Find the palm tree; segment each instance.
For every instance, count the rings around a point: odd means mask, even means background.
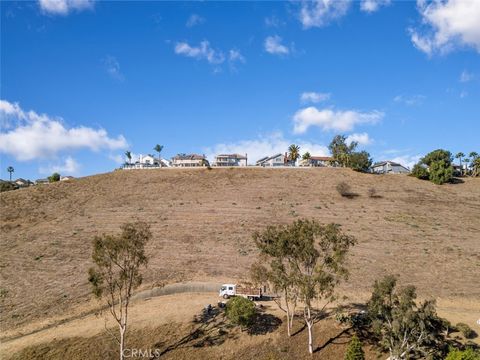
[[[7,169],[7,171],[9,172],[10,182],[12,179],[12,173],[14,172],[14,168],[11,166],[10,165]]]
[[[300,147],[297,145],[293,144],[289,146],[288,151],[289,152],[288,157],[291,162],[292,162],[294,166],[296,161],[300,156],[300,151],[299,153]]]
[[[302,155],[302,158],[303,160],[307,160],[311,158],[311,156],[309,152],[308,151],[306,152]]]
[[[132,157],[131,152],[127,150],[125,153],[126,158],[127,157],[129,165],[131,163],[131,159]]]
[[[163,145],[157,144],[153,149],[158,153],[158,157],[160,161],[160,154],[163,149]]]
[[[471,151],[473,152],[470,152],[469,157],[473,159],[471,160],[473,160],[478,157],[478,153],[475,152],[475,151]]]
[[[462,158],[466,156],[465,155],[463,152],[460,152],[456,154],[455,158],[459,159],[460,170],[460,174],[463,174],[462,162]]]

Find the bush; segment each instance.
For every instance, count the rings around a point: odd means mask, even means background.
[[[473,349],[469,348],[465,350],[451,349],[450,350],[445,360],[480,360],[480,352]]]
[[[350,341],[346,351],[344,359],[347,360],[363,360],[365,357],[361,342],[355,334]]]
[[[344,197],[347,197],[351,196],[351,186],[344,182],[341,182],[337,184],[336,189],[339,194]]]
[[[11,190],[15,190],[19,188],[18,185],[12,182],[5,181],[1,181],[0,184],[0,192],[11,191]]]
[[[255,305],[253,302],[245,298],[237,296],[229,300],[226,305],[226,315],[229,320],[234,324],[239,325],[243,327],[247,327],[252,324],[255,313],[256,312]]]
[[[470,339],[475,337],[475,331],[470,328],[467,324],[463,323],[457,323],[456,325],[456,329],[463,334],[465,338]]]
[[[48,177],[49,182],[51,183],[56,182],[60,180],[60,174],[58,173],[53,173],[52,175]]]
[[[357,171],[366,172],[368,171],[372,164],[372,160],[369,153],[365,151],[360,151],[362,152],[353,152],[350,156],[350,166],[353,170]]]
[[[411,176],[413,176],[419,179],[426,180],[429,178],[429,174],[427,168],[421,164],[419,163],[417,164],[415,164],[411,172]]]
[[[451,182],[453,175],[453,167],[449,164],[443,160],[435,161],[431,163],[429,171],[429,180],[438,185],[441,185],[445,183]]]

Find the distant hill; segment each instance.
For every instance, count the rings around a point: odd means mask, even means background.
[[[342,224],[344,230],[358,238],[359,242],[352,252],[350,281],[342,287],[345,294],[364,299],[375,279],[387,273],[401,274],[401,282],[416,285],[421,296],[474,300],[479,298],[478,271],[480,264],[480,179],[465,179],[464,183],[439,186],[404,175],[374,175],[333,168],[275,169],[246,168],[242,169],[171,169],[120,171],[2,193],[0,197],[2,246],[0,255],[2,306],[0,313],[2,328],[12,329],[32,320],[70,312],[73,306],[80,306],[91,297],[86,272],[90,265],[91,241],[96,234],[117,232],[122,223],[136,219],[147,221],[152,227],[154,239],[148,246],[150,261],[143,288],[185,280],[238,281],[248,276],[248,268],[257,255],[251,237],[252,232],[273,224],[285,223],[304,217]],[[356,196],[349,199],[339,195],[335,186],[342,181],[350,185]],[[372,187],[378,196],[368,196]]]

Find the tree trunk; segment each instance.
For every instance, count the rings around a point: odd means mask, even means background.
[[[307,325],[308,331],[308,349],[310,354],[313,354],[313,323],[311,320],[311,315],[310,308],[311,307],[307,306],[306,313],[304,311],[305,316],[305,320]]]
[[[123,360],[124,358],[124,344],[125,332],[126,328],[125,325],[120,325],[120,360]]]

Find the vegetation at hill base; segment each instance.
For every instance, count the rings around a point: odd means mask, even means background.
[[[365,354],[363,350],[362,344],[358,337],[355,334],[351,339],[348,345],[344,360],[364,360],[365,358]]]
[[[225,314],[231,323],[238,325],[244,328],[250,326],[252,323],[256,312],[255,303],[248,299],[243,297],[234,297],[229,299],[226,305]]]

